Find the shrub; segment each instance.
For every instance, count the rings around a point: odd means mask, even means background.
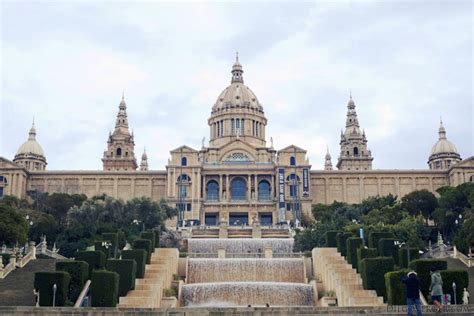
[[[362,260],[366,258],[373,258],[377,257],[377,249],[373,248],[366,248],[362,247],[358,249],[357,250],[357,271],[360,272],[361,259]]]
[[[111,258],[116,258],[119,244],[119,238],[117,233],[103,233],[102,236],[103,241],[107,241],[111,243],[112,244],[111,247],[108,248],[111,249]]]
[[[445,270],[440,272],[443,282],[443,293],[451,294],[451,304],[454,304],[454,298],[452,285],[454,281],[456,285],[456,298],[457,304],[462,304],[463,290],[464,288],[468,288],[469,284],[469,275],[467,271],[463,270]]]
[[[141,249],[146,251],[147,252],[147,256],[146,263],[149,264],[151,263],[151,241],[147,239],[138,239],[133,242],[133,249]]]
[[[70,275],[66,272],[62,271],[58,271],[54,272],[36,272],[34,282],[34,288],[40,291],[40,297],[39,306],[53,306],[53,285],[56,284],[57,285],[56,296],[55,298],[56,302],[55,306],[64,306],[69,303],[67,298],[68,294],[70,279],[71,279]]]
[[[150,240],[151,244],[151,252],[154,252],[155,250],[156,245],[155,244],[155,233],[152,231],[148,231],[146,232],[142,232],[140,236],[142,240],[143,239]]]
[[[399,266],[403,268],[407,268],[408,267],[408,263],[407,248],[403,247],[398,249],[398,262]],[[418,248],[409,248],[410,259],[410,263],[413,260],[419,259],[420,256]]]
[[[122,253],[122,259],[134,259],[137,265],[136,272],[136,278],[143,278],[144,276],[147,253],[145,250],[141,249],[136,249],[134,250],[123,250]]]
[[[424,296],[428,299],[429,291],[429,287],[431,282],[430,269],[431,267],[435,267],[439,270],[447,270],[447,261],[443,260],[429,259],[418,259],[410,262],[409,267],[412,270],[416,271],[420,280],[420,289]]]
[[[368,244],[369,248],[378,248],[378,241],[383,238],[394,238],[394,235],[390,232],[371,232],[369,235],[368,240]]]
[[[75,302],[78,298],[86,281],[87,281],[89,274],[89,267],[88,263],[84,261],[65,260],[56,262],[56,271],[62,271],[67,272],[70,276],[70,282],[69,286],[68,297],[70,301]]]
[[[101,251],[79,251],[76,255],[76,260],[84,261],[88,263],[89,265],[89,269],[88,278],[90,279],[92,275],[93,270],[103,269],[105,266],[105,262],[106,258],[104,253]]]
[[[401,280],[401,278],[407,275],[410,270],[408,268],[403,270],[395,271],[386,273],[384,277],[385,279],[385,284],[387,296],[387,303],[390,305],[406,305],[406,289],[405,285]]]
[[[158,248],[160,245],[161,230],[158,228],[152,230],[155,234],[155,243],[154,241],[155,248]]]
[[[115,307],[117,303],[118,298],[119,276],[117,273],[109,271],[104,270],[100,271],[95,271],[92,273],[91,294],[91,305],[94,307]]]
[[[337,234],[337,248],[341,255],[345,257],[346,255],[346,240],[351,237],[352,237],[352,234],[347,232],[342,232]]]
[[[112,246],[107,246],[102,244],[104,243],[101,241],[95,241],[94,243],[94,247],[95,251],[100,251],[105,254],[106,259],[111,257],[112,253]]]
[[[120,277],[119,280],[119,289],[118,296],[125,296],[129,290],[133,290],[135,287],[135,281],[136,277],[137,265],[136,261],[132,259],[125,259],[121,260],[113,259],[108,259],[106,265],[107,270],[112,271],[118,273]]]
[[[325,234],[325,246],[327,247],[336,248],[337,246],[337,234],[340,232],[336,231],[327,231]]]
[[[390,238],[380,238],[378,242],[378,252],[379,256],[384,257],[390,257],[394,258],[396,264],[397,262],[398,264],[398,248],[395,244],[396,239]]]
[[[386,295],[385,282],[384,275],[388,272],[393,271],[394,267],[394,259],[391,257],[378,257],[374,258],[367,258],[362,260],[360,269],[361,271],[361,276],[363,281],[363,285],[365,289],[369,289],[376,290],[378,296],[383,296],[386,300]]]
[[[2,257],[2,262],[1,261],[0,263],[4,263],[2,264],[5,266],[9,264],[9,260],[11,256],[10,254],[5,254],[5,253],[1,255]]]
[[[346,240],[346,244],[347,260],[352,266],[353,268],[357,268],[357,249],[359,249],[362,245],[362,239],[358,237],[351,237]]]

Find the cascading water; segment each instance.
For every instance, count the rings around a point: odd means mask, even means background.
[[[188,239],[188,252],[193,253],[198,253],[217,254],[219,248],[224,248],[227,253],[256,253],[263,252],[266,247],[271,247],[274,253],[293,253],[294,239],[290,238],[245,238],[233,239],[223,238],[219,239],[209,238],[204,238],[200,239]]]

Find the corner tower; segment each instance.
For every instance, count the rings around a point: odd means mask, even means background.
[[[220,147],[238,138],[245,142],[253,145],[256,147],[265,147],[265,131],[267,120],[264,115],[263,107],[262,107],[253,91],[244,84],[243,75],[243,69],[237,54],[235,63],[233,64],[231,72],[231,84],[220,94],[212,108],[211,116],[208,120],[208,124],[210,128],[210,147]]]
[[[432,148],[431,153],[429,157],[428,164],[430,169],[449,169],[451,165],[455,164],[461,161],[461,157],[457,150],[456,146],[450,141],[446,138],[446,131],[443,125],[442,119],[440,120],[439,133],[439,139]]]
[[[27,141],[22,144],[19,148],[13,160],[16,164],[23,166],[26,170],[31,171],[41,171],[45,170],[47,164],[45,156],[42,148],[36,140],[36,132],[35,125],[33,120],[32,126],[29,132],[29,136]]]
[[[122,94],[122,99],[119,105],[119,111],[117,115],[114,132],[109,134],[109,137],[107,143],[107,149],[104,153],[102,160],[103,164],[103,170],[116,171],[123,170],[132,171],[137,169],[137,164],[134,153],[134,140],[133,131],[130,135],[128,124],[128,121],[126,109],[126,104],[124,100],[124,96]]]
[[[346,127],[344,133],[341,130],[341,138],[340,142],[341,150],[337,165],[338,170],[372,170],[372,159],[371,152],[367,147],[367,141],[365,131],[361,132],[355,108],[355,104],[351,94],[348,104],[348,109],[346,121]]]

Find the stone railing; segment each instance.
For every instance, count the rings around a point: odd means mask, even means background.
[[[9,260],[9,262],[4,268],[3,265],[2,258],[0,255],[0,279],[4,279],[8,274],[14,270],[15,270],[16,266],[16,258],[15,256],[11,256]]]
[[[41,242],[36,247],[37,253],[51,258],[60,260],[67,259],[69,258],[63,256],[58,253],[60,249],[56,248],[56,243],[53,243],[53,246],[51,250],[47,248],[47,245],[46,236],[43,236]]]
[[[35,244],[34,242],[30,242],[26,254],[23,256],[20,254],[19,258],[17,259],[16,266],[20,268],[24,267],[27,263],[31,261],[36,259],[36,249]]]
[[[22,268],[28,264],[32,260],[36,260],[36,250],[34,242],[30,242],[28,247],[26,244],[25,247],[21,249],[14,247],[10,250],[5,247],[2,247],[2,254],[7,254],[10,256],[8,264],[4,268],[2,262],[1,253],[0,256],[0,279],[4,278],[11,272],[17,268]]]
[[[456,246],[454,246],[453,251],[453,258],[458,259],[468,267],[474,267],[474,258],[469,255],[469,256],[464,255],[463,253],[458,250]]]

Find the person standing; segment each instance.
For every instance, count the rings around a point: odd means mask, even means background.
[[[439,271],[435,266],[430,269],[431,273],[431,283],[429,289],[431,292],[431,297],[433,302],[436,306],[438,312],[441,311],[441,296],[443,295],[443,291],[442,287],[443,283],[442,278]]]
[[[406,285],[406,298],[408,310],[408,316],[411,316],[412,314],[413,305],[415,305],[416,311],[417,316],[422,316],[422,311],[419,293],[420,291],[420,281],[418,277],[416,272],[412,271],[407,274],[407,276],[403,277],[401,281]]]

